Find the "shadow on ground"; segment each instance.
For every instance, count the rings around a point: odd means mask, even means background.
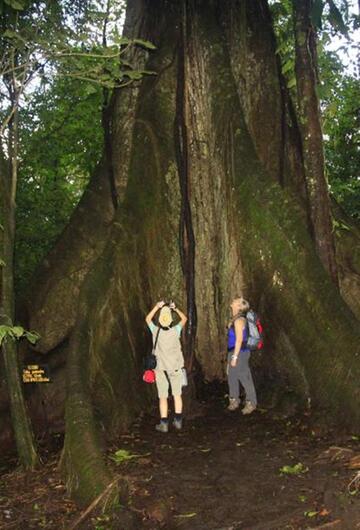
[[[130,511],[136,519],[127,526],[115,515],[111,517],[92,511],[87,518],[78,528],[104,530],[128,528],[202,530],[301,530],[316,528],[343,530],[360,528],[359,483],[352,481],[360,472],[349,468],[349,463],[360,451],[358,434],[326,429],[312,416],[282,417],[275,412],[261,409],[246,418],[238,411],[231,413],[225,411],[225,402],[221,399],[214,399],[202,404],[201,415],[185,422],[183,430],[177,433],[172,429],[166,434],[155,432],[156,416],[145,416],[134,424],[130,432],[117,439],[108,451],[108,461],[115,473],[126,477],[129,483]],[[57,470],[58,455],[51,455],[41,471],[27,475],[15,471],[4,473],[1,479],[0,502],[0,529],[68,529],[81,513],[66,496],[65,488]],[[120,448],[130,458],[117,464],[111,458]],[[342,452],[329,447],[346,448]]]

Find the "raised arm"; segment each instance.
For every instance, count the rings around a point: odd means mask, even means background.
[[[148,326],[151,323],[153,318],[157,311],[163,307],[165,303],[164,301],[157,302],[150,312],[146,315],[145,320]]]
[[[170,306],[170,308],[178,314],[180,318],[180,323],[181,327],[184,327],[187,321],[187,316],[179,309],[175,306],[175,303],[171,303]]]

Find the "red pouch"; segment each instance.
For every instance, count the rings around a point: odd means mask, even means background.
[[[154,383],[156,379],[155,372],[154,370],[145,370],[143,376],[143,381],[147,383]]]

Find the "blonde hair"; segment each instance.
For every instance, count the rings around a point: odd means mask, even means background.
[[[237,314],[233,316],[231,320],[231,324],[233,324],[239,317],[243,317],[246,312],[250,309],[250,305],[248,301],[246,300],[241,296],[237,296],[235,297],[234,297],[233,301],[239,301],[240,305],[240,309]]]

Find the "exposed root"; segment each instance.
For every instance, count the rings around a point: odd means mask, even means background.
[[[352,479],[348,485],[348,492],[352,495],[353,495],[360,491],[360,471],[358,471]]]
[[[102,501],[104,501],[104,509],[112,496],[112,492],[117,486],[117,484],[121,477],[118,477],[108,485],[105,489],[86,509],[74,522],[70,527],[69,530],[73,530],[77,527],[86,519],[87,519],[90,514],[98,505]]]

